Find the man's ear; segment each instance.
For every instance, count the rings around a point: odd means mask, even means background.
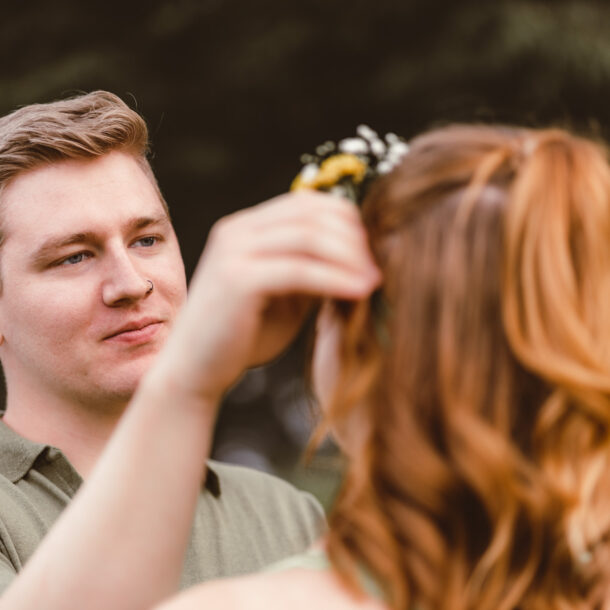
[[[3,318],[1,314],[0,317],[0,346],[4,344],[5,339],[3,331],[4,326],[3,323]],[[0,297],[1,295],[1,288],[0,290]],[[2,313],[0,309],[0,314]]]
[[[3,334],[1,330],[1,324],[0,327],[0,346],[3,345],[5,339]],[[3,285],[2,278],[0,275],[0,297],[2,296],[3,290]]]
[[[3,318],[0,314],[0,346],[3,345],[5,339],[4,335],[2,331],[3,325]],[[0,297],[2,297],[3,291],[3,281],[1,275],[0,276]]]

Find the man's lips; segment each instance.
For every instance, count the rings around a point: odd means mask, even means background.
[[[122,342],[133,343],[145,342],[153,338],[164,323],[158,319],[144,319],[142,320],[134,321],[126,324],[110,333],[104,337],[104,341]]]

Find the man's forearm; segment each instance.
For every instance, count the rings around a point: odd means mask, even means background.
[[[205,471],[205,459],[209,451],[216,405],[204,406],[201,399],[178,394],[169,376],[152,372],[142,384],[92,474],[23,570],[0,600],[2,608],[33,610],[41,607],[41,599],[46,610],[73,608],[146,608],[175,590],[178,584],[197,499]]]
[[[75,608],[148,608],[176,588],[210,445],[217,404],[224,393],[249,365],[276,356],[288,345],[300,327],[311,300],[326,297],[344,299],[367,298],[380,282],[380,274],[371,256],[359,213],[350,202],[322,193],[301,193],[280,197],[223,219],[211,232],[206,248],[191,282],[188,299],[175,322],[170,337],[140,387],[86,484],[2,599],[5,609],[37,610],[43,597],[45,610]]]

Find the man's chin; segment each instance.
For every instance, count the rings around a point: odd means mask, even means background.
[[[136,363],[133,362],[122,370],[115,371],[100,383],[100,391],[114,400],[126,403],[130,401],[137,389],[141,381],[151,367],[153,357],[148,362],[141,360]]]

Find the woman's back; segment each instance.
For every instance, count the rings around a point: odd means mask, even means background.
[[[218,610],[389,610],[387,606],[367,595],[357,598],[347,591],[333,570],[327,569],[295,568],[289,570],[258,574],[229,580],[219,581],[191,589],[172,600],[168,606],[160,606],[158,610],[192,610],[197,607]]]

